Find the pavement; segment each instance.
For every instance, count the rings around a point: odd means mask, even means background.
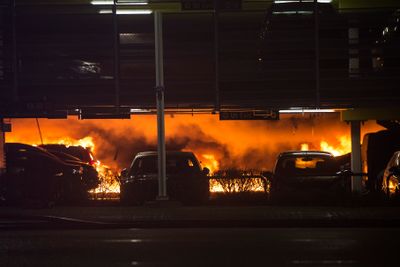
[[[109,205],[65,206],[41,209],[13,207],[0,207],[0,222],[5,219],[16,218],[44,218],[55,221],[65,221],[114,226],[150,228],[155,227],[375,227],[400,227],[400,206],[368,206],[364,205],[344,206],[311,206],[287,205],[283,206],[263,205],[218,205],[196,206],[183,206],[178,203],[170,202],[158,202],[142,206],[121,206],[116,203]]]

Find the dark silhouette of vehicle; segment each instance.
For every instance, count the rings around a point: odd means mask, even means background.
[[[373,194],[380,194],[382,186],[382,177],[387,164],[394,153],[400,149],[400,124],[396,121],[377,121],[378,124],[386,128],[387,129],[364,135],[361,152],[362,160],[363,172],[368,174],[364,180],[368,191]]]
[[[348,170],[341,170],[340,164],[331,153],[320,151],[289,151],[281,153],[278,157],[271,181],[271,185],[270,194],[271,200],[283,201],[288,200],[294,200],[299,201],[317,199],[325,200],[338,198],[346,196],[351,191],[351,182]]]
[[[19,143],[5,143],[6,167],[6,173],[1,178],[0,186],[3,199],[8,203],[33,205],[33,204],[46,206],[61,201],[72,200],[79,196],[78,192],[81,187],[82,173],[82,166],[64,162],[52,154],[41,148]]]
[[[87,163],[90,165],[94,166],[96,163],[95,157],[93,155],[90,149],[82,147],[83,146],[68,146],[61,144],[44,144],[38,146],[41,147],[47,150],[55,151],[64,153],[68,154],[77,158],[83,162]]]
[[[383,175],[382,180],[382,190],[385,194],[388,199],[396,199],[398,200],[400,196],[400,151],[396,151],[391,158],[388,163]]]
[[[186,204],[198,204],[207,201],[209,197],[209,181],[207,176],[209,172],[208,168],[201,169],[199,162],[193,153],[189,152],[167,152],[166,157],[167,188],[169,197],[174,200],[180,201]],[[135,157],[130,168],[122,171],[121,176],[120,198],[122,203],[126,203],[141,204],[147,201],[155,200],[158,193],[158,175],[157,152],[140,152]]]
[[[95,167],[89,164],[82,161],[78,158],[66,153],[55,150],[49,149],[47,149],[47,151],[56,156],[63,161],[68,164],[78,165],[82,167],[83,171],[82,176],[82,183],[84,192],[94,189],[98,186],[100,182],[99,178],[98,173]]]

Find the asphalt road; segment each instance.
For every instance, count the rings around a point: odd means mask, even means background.
[[[166,228],[164,229],[117,229],[95,230],[30,230],[6,231],[0,232],[0,266],[188,266],[397,266],[399,261],[399,248],[400,228],[242,228]]]

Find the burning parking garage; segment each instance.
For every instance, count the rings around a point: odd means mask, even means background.
[[[283,266],[314,265],[379,266],[398,265],[397,243],[400,226],[399,206],[400,192],[400,124],[399,1],[301,0],[286,1],[262,0],[113,0],[109,1],[85,0],[62,1],[0,0],[0,230],[0,266],[52,266],[56,265],[113,266],[141,265],[154,266],[245,266],[256,265]]]
[[[258,176],[265,172],[273,169],[278,153],[290,150],[318,150],[330,152],[335,156],[345,155],[351,151],[349,124],[341,121],[337,112],[327,114],[305,114],[295,115],[291,114],[281,115],[280,121],[220,121],[218,116],[200,114],[167,116],[166,121],[166,149],[172,151],[193,151],[203,167],[207,167],[210,171],[210,175],[220,179],[210,179],[210,192],[251,191],[265,191],[262,181],[256,179],[254,186],[251,179],[244,179],[250,183],[238,188],[240,179],[230,185],[233,179],[222,180],[228,176],[242,177],[246,172],[249,178]],[[90,150],[86,158],[87,162],[95,166],[99,174],[101,182],[92,193],[99,198],[115,197],[119,190],[118,177],[122,169],[129,167],[135,154],[142,151],[156,151],[156,118],[152,115],[138,115],[129,120],[79,120],[75,117],[71,117],[66,120],[30,119],[13,119],[9,121],[13,126],[13,131],[6,134],[6,142],[13,143],[24,143],[49,149],[53,146],[65,147],[63,151],[68,153],[67,148],[80,147]],[[362,128],[362,135],[380,130],[382,126],[370,121],[364,124]]]

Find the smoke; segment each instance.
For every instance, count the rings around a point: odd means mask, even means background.
[[[272,170],[276,157],[282,151],[299,149],[301,143],[308,143],[311,149],[320,149],[320,142],[325,141],[334,146],[340,146],[340,136],[350,136],[349,125],[340,121],[337,114],[309,115],[284,116],[278,121],[220,121],[216,115],[184,115],[166,116],[166,144],[167,150],[179,151],[180,150],[193,151],[199,159],[206,165],[211,154],[218,162],[219,168],[224,169],[231,168]],[[48,143],[53,143],[63,138],[70,138],[78,140],[88,136],[92,137],[95,145],[94,152],[97,159],[115,169],[121,169],[129,166],[135,154],[140,151],[157,150],[157,132],[156,117],[152,115],[145,115],[141,116],[135,116],[130,120],[78,120],[73,117],[63,120],[57,120],[39,119],[44,141]],[[37,127],[34,120],[30,119],[12,119],[13,132],[7,133],[6,138],[7,142],[20,142],[34,144],[40,143]],[[363,135],[367,132],[377,131],[381,128],[373,122],[367,122],[362,129]]]

